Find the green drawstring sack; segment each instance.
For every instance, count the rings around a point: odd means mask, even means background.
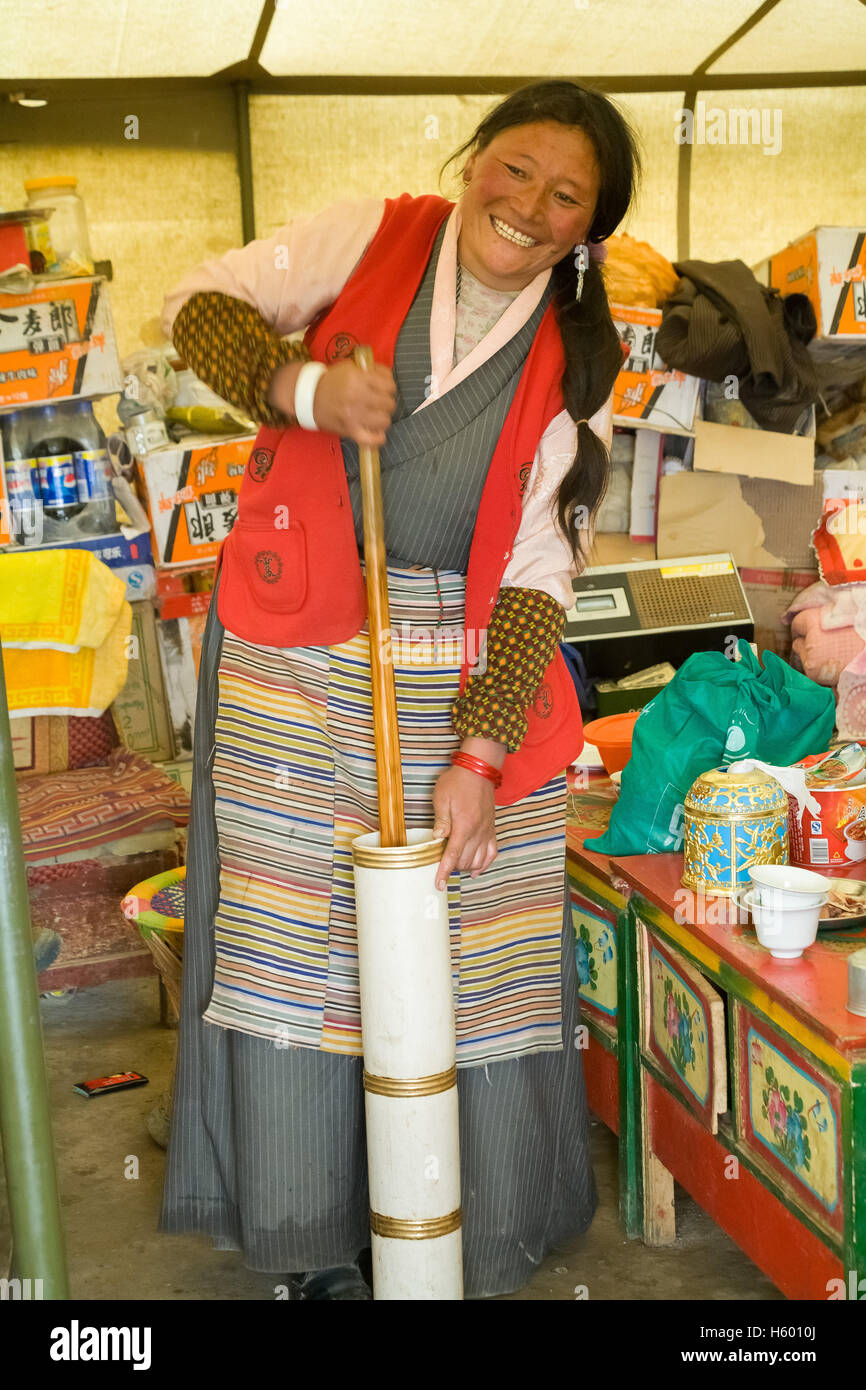
[[[684,800],[696,778],[709,769],[749,757],[780,766],[790,765],[810,754],[826,751],[835,724],[835,702],[832,690],[818,685],[771,652],[765,652],[763,669],[748,643],[739,641],[740,661],[732,661],[720,652],[699,652],[689,657],[664,690],[642,709],[634,727],[631,757],[622,772],[621,789],[605,834],[583,842],[587,848],[609,855],[679,852],[684,838]]]

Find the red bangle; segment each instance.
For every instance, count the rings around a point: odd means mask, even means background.
[[[500,787],[502,780],[502,772],[491,764],[482,759],[457,749],[452,755],[451,760],[453,764],[480,775],[493,783],[496,788]]]

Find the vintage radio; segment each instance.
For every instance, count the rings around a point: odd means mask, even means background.
[[[586,569],[573,583],[575,602],[567,614],[563,640],[579,647],[589,677],[616,680],[664,660],[677,667],[695,651],[716,649],[733,655],[739,637],[751,641],[755,632],[752,614],[735,564],[729,553],[704,556],[613,565]]]

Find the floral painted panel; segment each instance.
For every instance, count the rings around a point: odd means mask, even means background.
[[[708,1017],[702,1001],[668,960],[651,941],[649,950],[650,1012],[650,1026],[654,1052],[667,1062],[703,1108],[709,1101],[711,1069]]]
[[[608,1019],[615,1021],[617,1012],[617,945],[614,924],[592,910],[585,901],[572,894],[572,918],[575,935],[575,956],[578,979],[578,988],[581,999]]]
[[[749,1115],[754,1137],[793,1173],[817,1197],[828,1212],[834,1212],[838,1202],[838,1135],[837,1120],[829,1091],[812,1076],[796,1065],[752,1025],[746,1035]]]

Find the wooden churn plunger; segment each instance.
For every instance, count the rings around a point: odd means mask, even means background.
[[[359,962],[374,1293],[376,1300],[459,1300],[463,1297],[456,1049],[447,895],[434,887],[444,843],[433,839],[432,828],[406,830],[392,649],[378,449],[360,447],[360,457],[373,710],[380,831],[359,836],[352,844]],[[375,362],[371,348],[357,347],[353,360],[367,371]]]

